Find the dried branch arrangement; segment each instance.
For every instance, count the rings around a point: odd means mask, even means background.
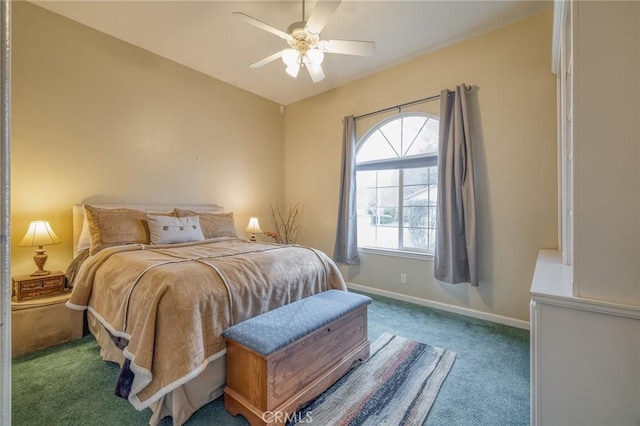
[[[290,205],[286,214],[281,210],[279,206],[271,206],[271,211],[272,221],[274,228],[274,232],[266,232],[263,234],[273,239],[278,243],[283,244],[295,244],[297,239],[298,233],[299,202],[294,205]]]

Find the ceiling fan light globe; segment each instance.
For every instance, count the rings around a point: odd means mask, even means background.
[[[316,48],[312,48],[307,52],[307,56],[311,64],[314,64],[321,65],[324,59],[324,54],[320,49]]]
[[[288,65],[285,70],[287,74],[294,78],[296,78],[298,74],[300,68],[300,64],[298,63],[293,63],[295,64]]]
[[[321,68],[320,64],[314,64],[310,62],[304,64],[313,71],[316,72]]]
[[[299,52],[293,49],[285,49],[282,54],[282,59],[283,61],[288,67],[299,63]]]

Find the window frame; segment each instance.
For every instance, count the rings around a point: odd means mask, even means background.
[[[403,170],[407,169],[427,167],[436,167],[437,174],[439,152],[421,155],[412,155],[400,158],[364,161],[358,165],[356,160],[355,168],[356,176],[358,171],[398,170],[398,218],[398,249],[375,246],[358,246],[358,251],[362,253],[425,260],[433,260],[435,252],[424,249],[404,246],[404,234],[405,228],[402,220],[404,213],[404,193]],[[407,112],[395,114],[377,122],[359,138],[356,144],[356,159],[360,150],[372,135],[388,123],[410,117],[417,117],[426,118],[425,124],[430,120],[440,121],[438,116],[424,112]],[[358,188],[357,177],[356,178],[356,189]],[[437,200],[435,208],[437,209]]]

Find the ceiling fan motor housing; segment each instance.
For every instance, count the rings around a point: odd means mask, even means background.
[[[319,42],[319,38],[318,35],[309,33],[306,29],[306,21],[300,21],[292,24],[287,28],[287,33],[291,35],[292,39],[288,41],[289,45],[294,49],[298,51],[303,55],[310,49],[317,46]]]

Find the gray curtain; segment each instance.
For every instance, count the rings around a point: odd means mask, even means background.
[[[470,283],[474,286],[478,285],[476,239],[476,210],[472,145],[467,97],[467,91],[465,85],[456,86],[455,93],[445,89],[441,94],[438,172],[438,203],[434,275],[437,280],[449,283]]]
[[[356,155],[356,133],[355,120],[353,116],[346,116],[343,121],[343,148],[341,178],[341,185],[339,205],[337,233],[333,259],[337,262],[349,265],[354,265],[359,264],[359,260],[357,246],[357,210],[356,187],[355,169]]]

